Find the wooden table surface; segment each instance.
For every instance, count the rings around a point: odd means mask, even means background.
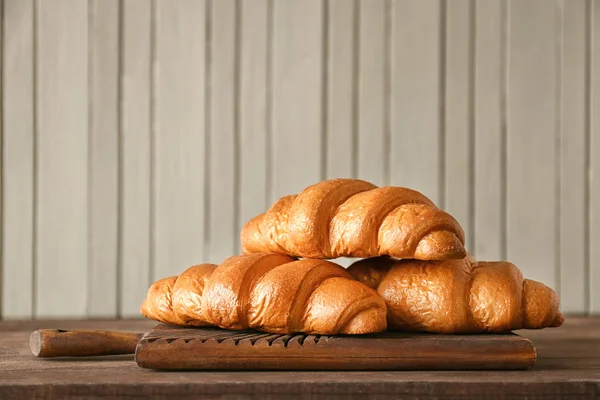
[[[459,398],[512,398],[549,399],[553,398],[600,399],[600,318],[568,318],[563,327],[538,331],[520,331],[519,333],[532,339],[538,350],[538,362],[531,371],[471,371],[303,372],[159,372],[138,368],[133,359],[133,355],[79,359],[35,359],[28,348],[28,337],[33,330],[41,328],[86,329],[101,329],[140,332],[148,331],[154,324],[148,321],[0,321],[0,399],[57,398],[210,398],[310,399],[391,398],[418,398],[431,397],[440,399]]]

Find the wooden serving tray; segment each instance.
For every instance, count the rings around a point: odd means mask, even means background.
[[[516,334],[448,335],[418,334],[389,332],[360,336],[326,336],[297,334],[291,335],[271,334],[254,331],[230,331],[212,328],[188,328],[159,324],[143,338],[136,347],[135,360],[140,367],[154,369],[203,370],[450,370],[471,369],[510,370],[525,369],[535,364],[536,352],[531,341]]]

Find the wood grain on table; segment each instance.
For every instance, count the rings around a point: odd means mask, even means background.
[[[562,328],[517,332],[532,339],[538,350],[538,361],[533,369],[526,371],[434,371],[342,372],[160,372],[139,368],[135,363],[132,355],[78,359],[61,359],[45,360],[33,358],[28,347],[29,335],[33,330],[43,328],[82,329],[100,329],[135,332],[149,331],[155,324],[151,321],[0,321],[0,399],[46,398],[136,398],[149,396],[155,398],[249,398],[272,399],[285,397],[286,399],[413,398],[433,397],[446,399],[453,398],[515,398],[524,396],[535,399],[568,398],[579,399],[600,399],[600,318],[568,318]]]

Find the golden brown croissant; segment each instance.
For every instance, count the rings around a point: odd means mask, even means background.
[[[427,260],[459,259],[465,257],[464,233],[460,225],[452,216],[436,207],[431,200],[417,191],[400,187],[378,187],[365,181],[352,179],[337,179],[320,182],[307,188],[297,195],[285,196],[278,201],[265,213],[257,216],[244,225],[241,235],[243,253],[274,252],[307,258],[320,259],[344,257],[372,257],[380,255],[389,255],[394,257]]]
[[[428,262],[412,260],[397,260],[387,257],[381,257],[361,260],[351,265],[348,270],[356,279],[377,290],[384,299],[388,308],[388,329],[393,330],[420,331],[438,333],[456,333],[499,332],[520,329],[536,329],[561,326],[564,320],[559,308],[559,299],[554,291],[541,283],[523,278],[519,268],[508,262],[476,262],[469,256],[464,259]]]
[[[344,268],[336,264],[321,260],[296,260],[288,255],[262,253],[231,257],[218,266],[207,264],[191,267],[178,277],[170,277],[155,282],[150,288],[141,309],[142,314],[148,318],[172,324],[201,326],[212,325],[234,330],[255,329],[267,332],[287,334],[297,332],[328,335],[337,334],[361,334],[385,331],[387,309],[382,298],[372,289],[353,279]]]

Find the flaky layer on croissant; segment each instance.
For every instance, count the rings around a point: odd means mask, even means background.
[[[388,330],[420,331],[436,333],[459,333],[500,332],[518,329],[536,329],[561,326],[564,320],[559,308],[559,299],[554,291],[541,283],[523,278],[521,271],[510,262],[476,262],[469,256],[464,259],[428,262],[412,260],[397,260],[387,257],[380,257],[362,260],[351,265],[348,270],[356,279],[375,289],[384,299],[388,308]]]
[[[460,225],[452,216],[436,207],[431,200],[417,191],[400,187],[378,187],[368,182],[352,179],[337,179],[320,182],[307,188],[297,195],[286,196],[277,201],[266,213],[257,216],[244,225],[241,235],[243,253],[273,252],[287,254],[305,258],[322,259],[344,257],[374,257],[380,255],[388,255],[400,258],[427,260],[459,259],[465,257],[464,233]]]
[[[267,332],[288,334],[296,332],[327,335],[340,334],[362,334],[385,331],[387,309],[382,298],[371,288],[353,279],[344,268],[336,264],[321,260],[296,260],[288,255],[262,253],[230,257],[219,265],[204,264],[191,267],[178,277],[171,277],[159,280],[151,286],[141,308],[141,313],[148,318],[171,324],[199,326],[212,325],[234,330],[256,329]]]

